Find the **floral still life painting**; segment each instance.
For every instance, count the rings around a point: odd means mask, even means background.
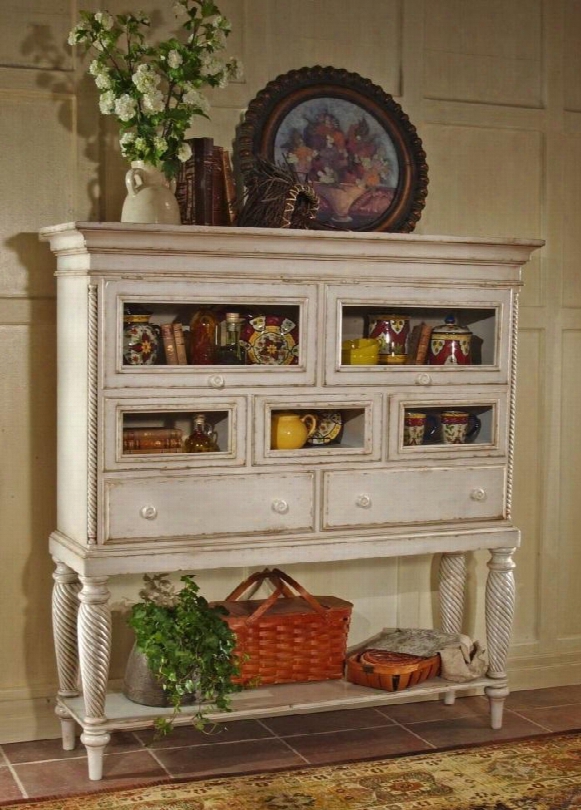
[[[262,158],[293,171],[300,182],[312,185],[318,197],[318,209],[312,227],[364,231],[412,231],[421,215],[427,193],[427,166],[421,140],[408,117],[394,99],[371,81],[342,69],[318,66],[291,71],[274,79],[251,101],[237,134],[236,148],[238,163],[243,174],[250,177],[257,159]]]

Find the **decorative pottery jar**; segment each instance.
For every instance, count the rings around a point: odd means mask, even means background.
[[[382,315],[370,319],[369,326],[369,338],[376,338],[379,343],[379,355],[378,359],[380,364],[404,363],[406,359],[407,347],[407,342],[409,334],[409,317],[405,315],[394,314],[392,315]]]
[[[279,450],[299,449],[303,447],[309,437],[313,435],[317,427],[317,418],[312,414],[307,413],[302,415],[290,412],[274,412],[272,415],[271,426],[271,448]]]
[[[467,327],[457,324],[454,316],[450,315],[445,318],[445,323],[434,328],[431,333],[427,361],[431,365],[471,365],[471,347],[472,333]]]
[[[123,354],[124,364],[135,365],[151,365],[156,364],[161,343],[161,334],[159,326],[149,322],[152,313],[139,308],[132,310],[126,308],[124,315],[123,346]]]
[[[125,177],[125,182],[128,194],[122,206],[121,222],[165,224],[181,224],[179,207],[172,187],[161,170],[143,161],[133,161]]]

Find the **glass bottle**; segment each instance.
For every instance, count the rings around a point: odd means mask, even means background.
[[[245,351],[241,343],[241,328],[243,320],[237,312],[227,312],[222,332],[220,336],[220,344],[217,349],[216,357],[218,364],[225,365],[244,365],[246,360]]]
[[[217,435],[211,424],[207,422],[205,414],[195,414],[193,422],[193,428],[192,432],[185,441],[185,452],[190,453],[219,452],[219,447],[217,443]]]
[[[198,309],[192,318],[190,324],[190,363],[194,365],[212,365],[216,360],[216,333],[218,321],[214,313],[208,309]]]

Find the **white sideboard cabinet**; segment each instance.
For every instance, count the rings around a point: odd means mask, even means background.
[[[58,524],[49,541],[54,562],[53,623],[59,682],[57,713],[61,721],[64,748],[73,748],[77,723],[88,752],[90,778],[101,779],[103,752],[112,729],[146,727],[162,710],[138,706],[107,690],[112,634],[107,578],[114,575],[335,561],[439,553],[442,630],[456,633],[462,626],[467,551],[486,548],[491,553],[484,600],[489,664],[487,675],[467,687],[483,687],[491,702],[491,726],[499,729],[508,688],[505,667],[514,608],[513,553],[521,538],[511,519],[518,293],[522,266],[542,241],[389,234],[69,222],[41,231],[57,258],[58,330]],[[140,306],[159,326],[178,320],[186,327],[195,312],[207,306],[251,315],[269,332],[261,363],[241,365],[168,364],[138,365],[124,361],[124,312]],[[395,312],[411,323],[441,324],[450,312],[474,334],[475,355],[470,365],[385,364],[351,365],[342,363],[341,342],[366,336],[370,319]],[[379,704],[394,696],[341,681],[247,690],[235,697],[233,718]],[[474,443],[405,445],[403,428],[406,411],[422,411],[437,417],[445,409],[467,410],[480,418],[481,430]],[[337,441],[293,450],[273,450],[270,428],[279,411],[304,412],[339,411],[343,426]],[[219,449],[209,453],[127,451],[123,431],[158,427],[188,435],[194,415],[203,413],[217,435]],[[436,679],[414,688],[416,694],[442,693],[446,703],[467,686]],[[288,364],[266,362],[287,353]],[[292,343],[287,337],[288,322],[294,325]]]

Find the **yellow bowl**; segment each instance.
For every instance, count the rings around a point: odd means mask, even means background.
[[[354,340],[347,340],[342,342],[342,348],[341,357],[343,365],[374,365],[378,363],[379,343],[376,339],[368,338],[361,338]]]

